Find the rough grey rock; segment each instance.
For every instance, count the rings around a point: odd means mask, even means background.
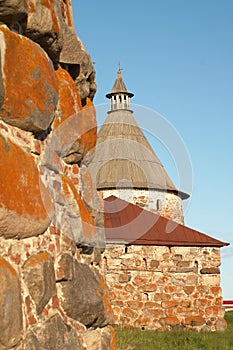
[[[1,278],[0,299],[0,349],[6,349],[14,347],[20,340],[23,328],[22,313],[21,296],[21,292],[20,283],[16,272],[13,268],[4,258],[0,258],[0,274]]]
[[[75,259],[73,262],[73,279],[70,281],[61,282],[61,285],[63,297],[61,301],[61,305],[68,316],[82,323],[87,326],[101,327],[105,324],[106,320],[105,310],[104,309],[103,292],[100,281],[97,274],[94,273],[87,265],[78,263]]]
[[[35,0],[30,0],[31,4],[27,19],[25,31],[25,35],[40,45],[48,54],[53,61],[56,62],[58,61],[59,55],[63,45],[63,22],[61,4],[60,0],[49,1]]]
[[[112,338],[112,334],[111,330],[107,327],[101,329],[91,330],[87,331],[84,335],[84,338],[88,349],[95,350],[108,350],[112,348],[111,346],[112,344],[113,339]]]
[[[32,256],[24,263],[23,268],[24,279],[29,291],[30,295],[35,303],[37,312],[39,314],[41,313],[46,305],[49,301],[52,296],[56,294],[56,288],[55,275],[53,263],[51,256],[47,252],[42,252]]]
[[[65,253],[63,254],[62,254],[58,262],[58,267],[56,271],[56,280],[57,282],[66,281],[71,281],[73,278],[73,258],[70,254],[66,253]]]
[[[89,54],[86,51],[80,39],[78,38],[73,30],[65,25],[63,34],[64,38],[64,44],[61,52],[59,61],[68,71],[75,82],[77,87],[83,104],[85,104],[86,97],[88,97],[92,100],[94,97],[96,90],[95,70]]]
[[[34,328],[33,331],[29,331],[24,342],[23,350],[27,350],[82,350],[77,334],[74,329],[64,323],[61,318],[58,314],[56,314],[44,323]]]
[[[5,23],[13,23],[19,21],[27,15],[27,9],[26,2],[23,0],[1,0],[0,3],[0,22]]]

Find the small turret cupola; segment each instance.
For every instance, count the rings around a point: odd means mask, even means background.
[[[129,92],[128,92],[124,82],[122,78],[120,66],[117,73],[117,77],[110,93],[109,93],[105,96],[110,99],[111,103],[111,111],[122,109],[130,109],[130,98],[134,96],[134,94]]]

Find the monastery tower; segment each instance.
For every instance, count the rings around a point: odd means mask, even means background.
[[[106,119],[98,134],[98,138],[95,156],[90,168],[97,189],[105,199],[112,195],[153,212],[182,224],[184,223],[182,203],[182,200],[189,197],[186,193],[179,191],[175,186],[141,130],[134,117],[133,112],[130,108],[130,100],[135,94],[128,92],[119,69],[112,90],[106,96],[110,101],[110,110]]]

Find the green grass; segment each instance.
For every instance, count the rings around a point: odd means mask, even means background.
[[[224,332],[202,332],[198,333],[194,331],[178,331],[164,332],[128,329],[116,329],[117,343],[117,349],[120,350],[188,350],[233,350],[233,311],[225,313],[225,318],[228,323],[228,329]]]

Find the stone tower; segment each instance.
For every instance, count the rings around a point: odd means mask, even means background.
[[[102,193],[103,199],[113,195],[127,201],[145,208],[167,218],[183,224],[184,222],[183,216],[182,199],[188,198],[188,195],[178,190],[170,179],[163,166],[150,145],[134,117],[133,112],[130,108],[130,98],[135,95],[127,91],[126,87],[119,68],[112,90],[106,96],[110,101],[110,110],[106,119],[98,134],[97,145],[95,156],[90,168],[97,190]]]

